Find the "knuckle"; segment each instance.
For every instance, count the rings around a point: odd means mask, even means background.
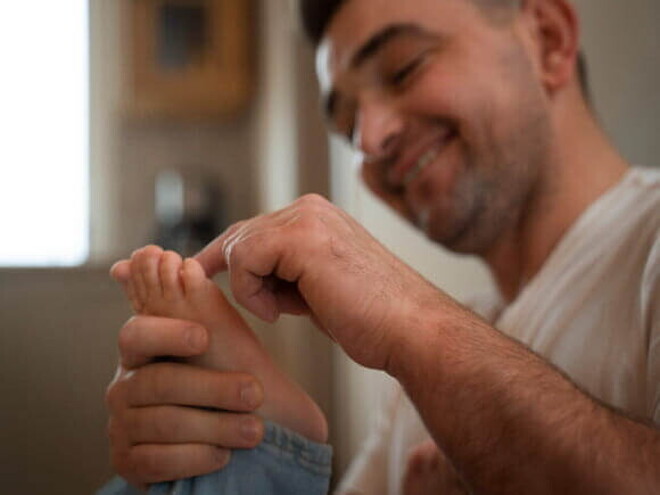
[[[254,259],[254,255],[255,247],[258,247],[260,244],[259,240],[261,236],[257,233],[248,237],[238,240],[231,246],[228,257],[229,265],[234,268],[250,266],[250,262]]]
[[[310,213],[301,216],[299,220],[302,231],[306,234],[304,240],[308,237],[318,235],[319,231],[323,230],[325,226],[322,220],[317,212],[308,212]]]
[[[221,247],[223,251],[227,248],[227,246],[232,244],[235,240],[241,230],[248,222],[246,219],[241,221],[237,222],[232,225],[226,229],[223,235],[224,239]]]
[[[139,478],[149,482],[158,482],[164,480],[167,476],[166,468],[157,456],[149,455],[134,455],[131,463],[130,464],[131,470],[137,474]]]
[[[226,244],[223,250],[223,254],[226,260],[230,266],[235,264],[240,258],[240,253],[242,253],[244,249],[246,239],[240,239],[236,238],[231,240],[230,242]]]
[[[298,200],[299,204],[314,206],[328,206],[328,200],[319,194],[315,193],[309,193],[300,197]]]
[[[165,366],[152,365],[151,367],[144,369],[145,373],[142,374],[139,387],[141,394],[146,397],[147,396],[155,403],[165,403],[167,400],[171,386],[169,378],[168,368]]]
[[[234,261],[240,258],[245,248],[246,243],[247,239],[245,238],[238,238],[233,240],[227,247],[225,254],[228,260]]]
[[[132,449],[118,446],[114,444],[111,444],[111,454],[110,459],[112,466],[117,473],[118,474],[128,480],[132,480],[136,478],[136,470],[135,461],[131,453]]]
[[[118,346],[121,354],[126,355],[131,353],[135,344],[136,338],[136,334],[138,321],[137,317],[131,317],[124,325],[121,329],[119,333],[118,340]]]
[[[123,402],[122,383],[118,381],[114,381],[114,382],[110,384],[106,390],[104,399],[106,407],[109,411],[114,411],[118,410]]]
[[[106,430],[106,434],[110,444],[111,448],[119,445],[123,443],[122,441],[125,437],[125,431],[120,421],[116,418],[110,417],[107,423]]]

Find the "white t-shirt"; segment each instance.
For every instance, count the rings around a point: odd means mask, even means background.
[[[524,343],[568,374],[580,387],[594,397],[639,418],[649,419],[660,425],[660,170],[632,168],[621,181],[586,209],[561,240],[539,272],[508,307],[492,303],[475,308],[497,328]],[[414,407],[399,387],[392,394],[365,446],[351,466],[338,491],[371,495],[399,495],[410,448],[429,437]]]

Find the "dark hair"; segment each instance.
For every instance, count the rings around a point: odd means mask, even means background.
[[[304,30],[309,39],[317,46],[323,36],[325,30],[333,17],[339,8],[346,0],[300,0],[300,13]]]
[[[318,45],[323,36],[328,25],[336,13],[346,0],[300,0],[300,14],[304,31],[307,36],[314,45]],[[580,51],[577,63],[577,67],[579,83],[584,96],[588,103],[591,103],[591,95],[586,60],[583,51]],[[517,2],[509,0],[471,0],[483,8],[507,5],[517,5]]]
[[[314,45],[318,45],[324,34],[325,30],[337,11],[347,0],[299,0],[300,6],[300,12],[303,28],[307,36]],[[519,0],[470,0],[485,12],[500,12],[503,7],[508,7],[517,6]]]

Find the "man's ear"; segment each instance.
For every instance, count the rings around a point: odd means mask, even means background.
[[[532,31],[532,37],[536,45],[537,65],[542,83],[551,94],[565,86],[576,77],[576,65],[579,46],[579,25],[577,16],[574,6],[567,0],[523,0],[522,9],[528,22],[528,26]]]

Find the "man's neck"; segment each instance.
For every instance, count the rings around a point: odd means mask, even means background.
[[[558,243],[582,213],[605,192],[619,182],[629,166],[611,145],[580,98],[575,95],[567,95],[565,103],[558,101],[553,115],[554,143],[548,167],[542,172],[541,185],[529,201],[527,209],[514,228],[504,236],[484,257],[494,276],[505,301],[512,302],[524,287],[540,270]]]

